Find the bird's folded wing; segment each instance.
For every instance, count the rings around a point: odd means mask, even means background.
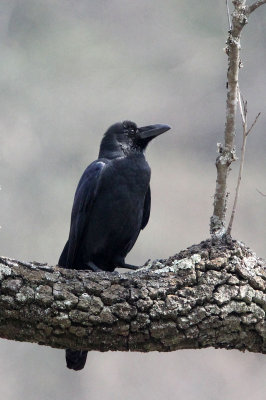
[[[142,220],[141,229],[144,229],[146,226],[149,220],[150,215],[151,203],[151,196],[150,185],[147,190],[144,203],[144,207]]]
[[[75,264],[75,260],[78,251],[78,247],[82,240],[82,236],[84,232],[84,229],[88,221],[93,204],[97,195],[98,189],[101,179],[101,175],[107,163],[105,160],[97,160],[88,166],[84,172],[80,180],[75,194],[71,217],[71,223],[68,243],[67,266],[69,268],[73,268],[77,267]]]

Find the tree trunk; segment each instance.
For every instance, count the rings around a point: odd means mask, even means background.
[[[171,351],[181,349],[210,347],[245,350],[262,353],[266,353],[266,324],[265,320],[266,302],[266,263],[240,242],[232,241],[229,245],[214,244],[209,240],[191,247],[168,259],[151,262],[138,271],[123,273],[113,273],[70,270],[37,263],[27,263],[0,257],[0,337],[15,340],[32,342],[58,348],[66,348],[105,351],[111,350],[130,351]]]

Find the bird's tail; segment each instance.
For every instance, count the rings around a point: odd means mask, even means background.
[[[66,358],[67,368],[72,369],[76,371],[78,371],[84,368],[86,362],[87,356],[88,351],[81,351],[69,349],[66,349]]]

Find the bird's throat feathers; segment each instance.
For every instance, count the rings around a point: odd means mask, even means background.
[[[99,154],[99,158],[115,159],[116,158],[127,157],[134,154],[144,154],[144,149],[137,145],[132,139],[128,137],[126,138],[119,135],[115,135],[105,134],[101,142]]]

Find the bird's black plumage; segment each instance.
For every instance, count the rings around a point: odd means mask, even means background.
[[[145,159],[144,152],[150,140],[171,128],[166,125],[154,125],[138,128],[136,124],[130,121],[113,124],[107,131],[102,140],[98,159],[88,166],[81,177],[75,194],[71,217],[69,238],[62,252],[58,264],[63,267],[77,269],[86,269],[112,271],[117,267],[138,268],[125,263],[125,257],[134,245],[140,232],[147,224],[149,219],[151,198],[150,191],[150,168]],[[68,349],[66,353],[67,365],[70,369],[78,370],[84,367],[87,355],[87,351],[75,351]]]

